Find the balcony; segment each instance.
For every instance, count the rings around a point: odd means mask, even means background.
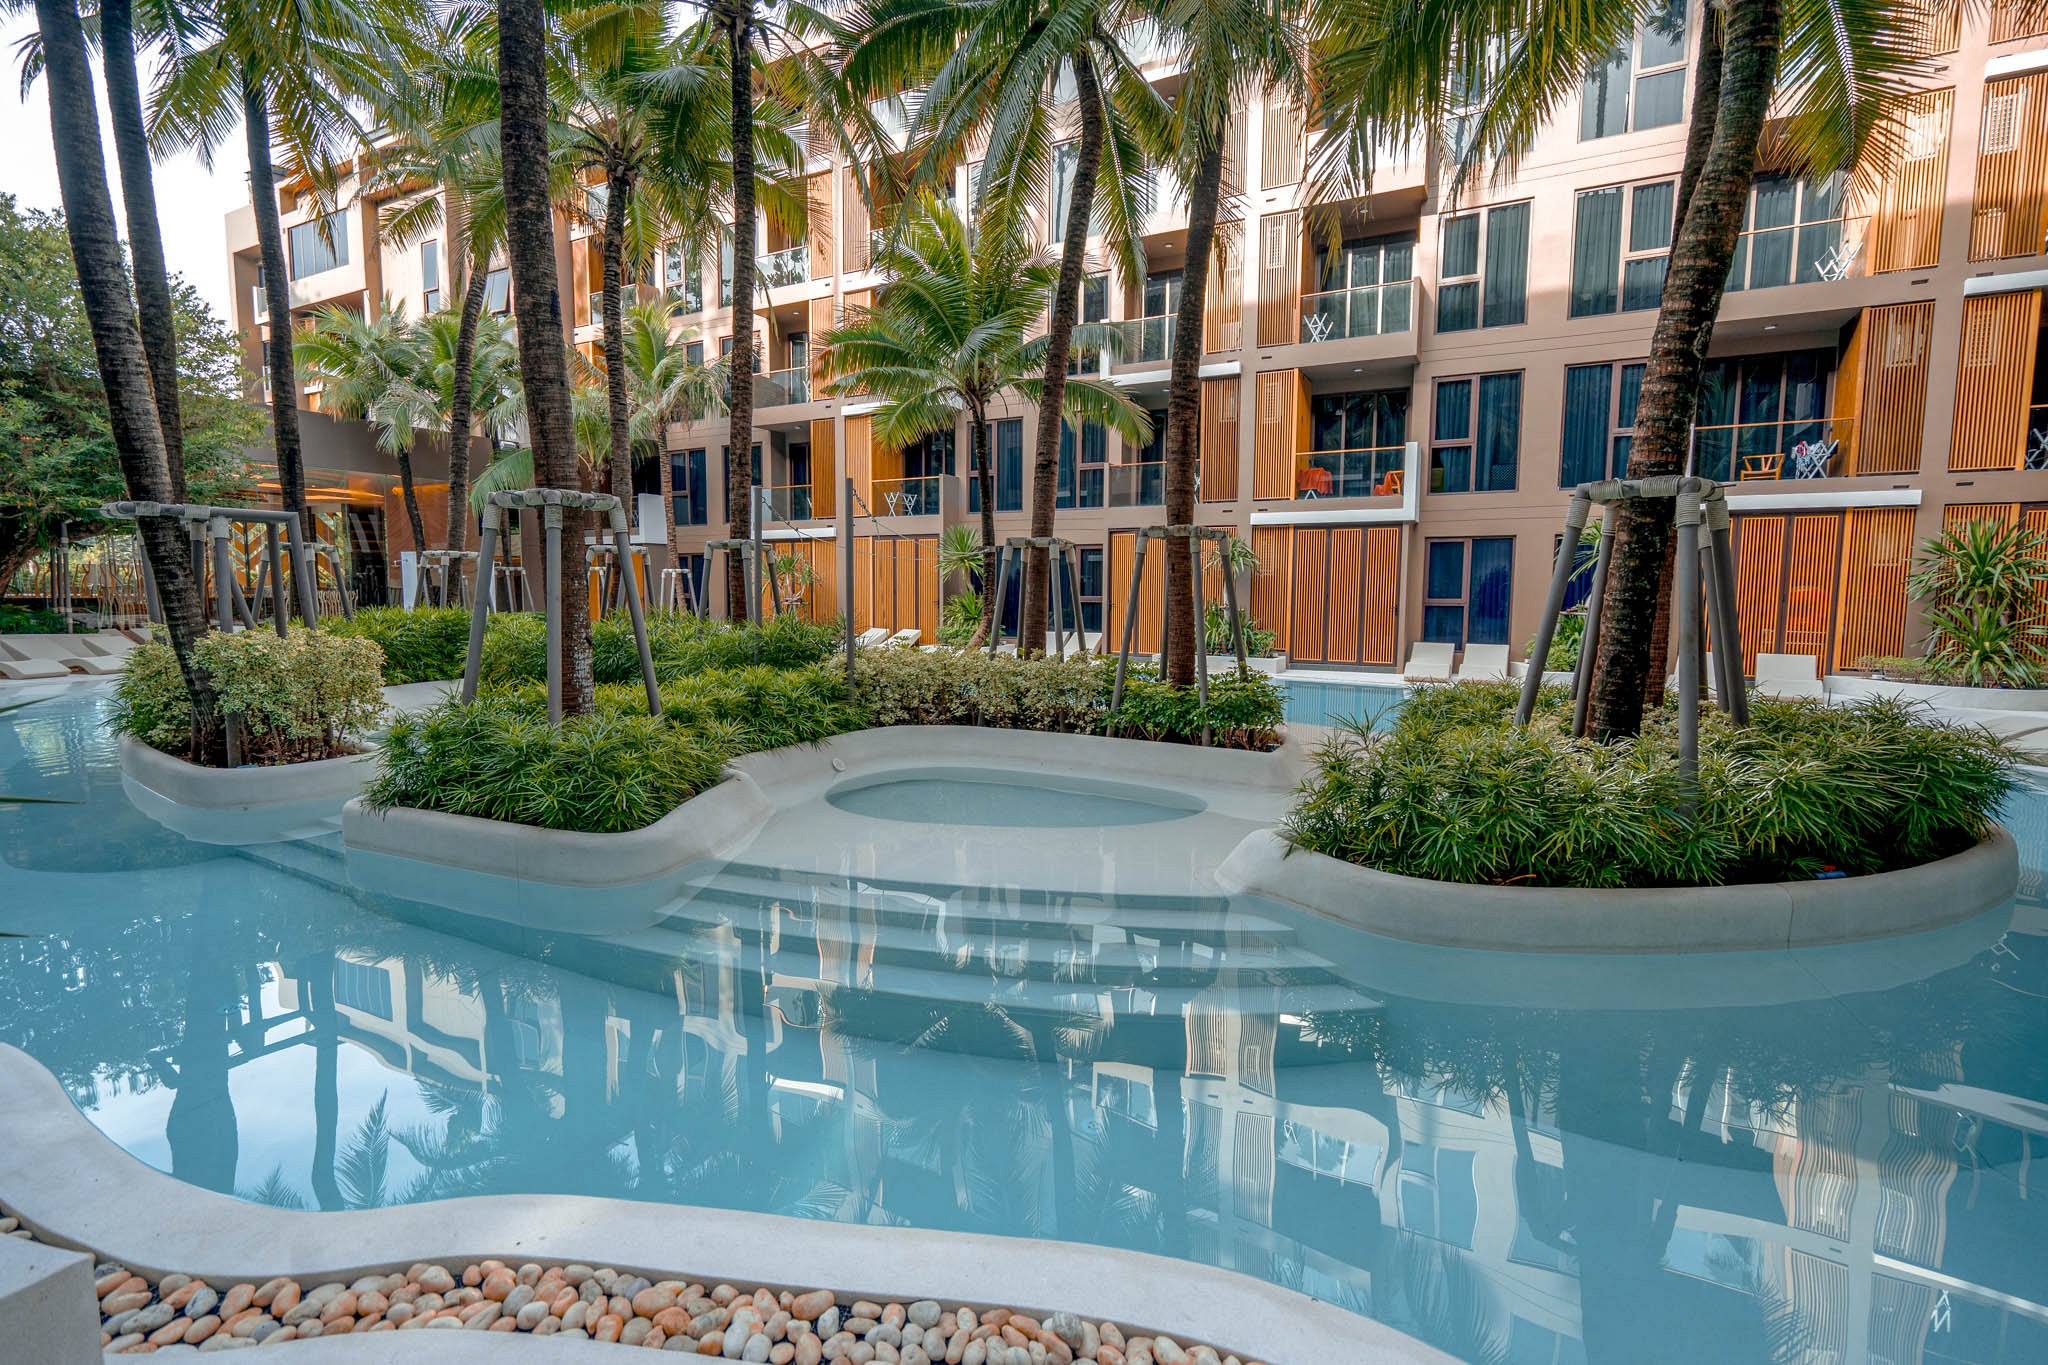
[[[813,489],[808,483],[776,486],[763,486],[761,490],[766,496],[769,516],[776,521],[798,521],[814,519]]]
[[[937,474],[907,478],[876,480],[872,481],[870,506],[873,514],[880,516],[904,516],[937,515],[940,510],[940,478]]]
[[[1299,452],[1296,459],[1295,499],[1358,498],[1401,495],[1405,473],[1405,444],[1381,447]]]
[[[1163,314],[1127,320],[1120,324],[1123,340],[1122,352],[1116,359],[1116,364],[1163,363],[1170,358],[1175,327],[1175,314]]]
[[[1108,466],[1109,506],[1113,508],[1151,506],[1162,506],[1164,501],[1164,460]]]
[[[1415,282],[1411,279],[1308,294],[1302,299],[1301,342],[1308,343],[1406,333],[1413,327]]]
[[[1702,426],[1694,428],[1694,469],[1700,476],[1742,483],[1782,480],[1817,480],[1879,471],[1859,471],[1855,466],[1854,418],[1816,418],[1812,419]]]
[[[757,258],[758,275],[761,287],[771,289],[805,282],[810,279],[809,245],[802,244]]]
[[[757,409],[810,402],[810,377],[809,366],[805,365],[755,374],[754,380],[754,404]]]
[[[1732,293],[1796,284],[1828,283],[1869,274],[1868,237],[1869,217],[1832,219],[1748,230],[1740,234],[1726,287]]]

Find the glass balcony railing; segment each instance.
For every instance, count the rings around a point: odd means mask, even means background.
[[[1123,336],[1123,351],[1116,359],[1117,364],[1130,364],[1144,362],[1163,362],[1170,358],[1173,343],[1175,314],[1164,314],[1126,320],[1121,325]]]
[[[770,515],[777,520],[794,521],[812,519],[814,515],[814,492],[808,483],[765,487]]]
[[[809,245],[800,245],[760,257],[757,262],[758,272],[761,287],[770,289],[805,282],[810,278]]]
[[[1113,508],[1164,505],[1164,461],[1147,462],[1108,466],[1109,506]]]
[[[1798,283],[1828,282],[1870,274],[1867,244],[1869,218],[1841,218],[1755,229],[1740,234],[1726,287],[1729,292],[1752,290]]]
[[[1301,341],[1305,343],[1405,333],[1412,329],[1414,309],[1414,280],[1403,280],[1309,294],[1302,301]]]
[[[2048,469],[2048,404],[2033,405],[2029,411],[2027,443],[2022,459],[2022,468],[2029,470],[2039,470]]]
[[[896,516],[937,515],[940,510],[940,476],[928,475],[907,478],[875,480],[871,486],[870,508],[875,515]]]
[[[807,365],[755,374],[754,382],[754,404],[758,408],[810,402],[810,373]]]
[[[1808,480],[1843,476],[1856,472],[1852,466],[1854,418],[1815,418],[1699,426],[1694,428],[1694,471],[1701,476],[1725,481]]]
[[[1406,446],[1398,445],[1379,447],[1297,453],[1294,499],[1353,498],[1400,495],[1403,490]]]

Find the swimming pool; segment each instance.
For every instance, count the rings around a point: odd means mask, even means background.
[[[659,913],[602,935],[531,927],[356,889],[332,834],[238,850],[186,842],[137,813],[124,796],[98,690],[77,689],[0,717],[0,794],[67,804],[0,805],[0,932],[1,1029],[58,1075],[93,1122],[137,1157],[193,1183],[275,1203],[340,1208],[485,1192],[575,1192],[1126,1246],[1231,1267],[1387,1320],[1473,1362],[1966,1361],[2048,1361],[2048,1076],[2048,801],[2031,795],[2012,811],[2029,870],[2012,916],[1890,945],[1678,960],[1522,959],[1384,943],[1278,906],[1203,892],[1094,894],[964,877],[892,879],[887,855],[854,872],[751,862],[678,882]],[[908,827],[819,804],[819,827],[888,851]],[[1006,838],[1000,827],[960,825],[913,832],[958,846],[965,867]],[[1104,886],[1131,844],[1101,843],[1084,871]],[[1194,818],[1133,828],[1131,840],[1188,839]],[[580,895],[560,892],[558,924],[575,924]]]

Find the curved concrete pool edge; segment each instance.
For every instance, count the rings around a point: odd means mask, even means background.
[[[45,1242],[92,1251],[153,1279],[177,1271],[221,1285],[282,1275],[303,1280],[347,1279],[424,1261],[465,1262],[488,1257],[607,1266],[653,1276],[679,1274],[800,1291],[819,1287],[891,1301],[931,1297],[950,1304],[1064,1311],[1203,1342],[1275,1365],[1321,1365],[1338,1360],[1376,1365],[1452,1365],[1448,1357],[1376,1321],[1245,1275],[1142,1253],[1071,1243],[835,1223],[707,1208],[563,1195],[481,1196],[375,1210],[311,1213],[247,1203],[182,1182],[129,1156],[77,1109],[56,1077],[25,1052],[0,1044],[0,1200]],[[410,1358],[396,1333],[305,1343],[311,1360],[363,1362]],[[528,1338],[531,1358],[551,1358]]]
[[[1277,830],[1261,830],[1247,837],[1225,860],[1217,875],[1227,890],[1277,900],[1385,937],[1438,946],[1527,953],[1646,954],[1754,951],[1844,944],[1923,932],[1973,919],[2010,900],[2018,885],[2018,849],[2010,833],[1996,825],[1983,842],[1951,857],[1889,873],[1816,881],[1713,887],[1620,890],[1464,885],[1411,878],[1359,866],[1290,845]]]

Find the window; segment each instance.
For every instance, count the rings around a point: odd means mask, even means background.
[[[291,278],[297,281],[350,263],[349,212],[344,210],[327,216],[293,226],[288,231]]]
[[[1392,491],[1388,474],[1403,467],[1409,399],[1407,390],[1319,394],[1310,398],[1310,456],[1298,484],[1320,497],[1364,497]]]
[[[1526,321],[1527,254],[1530,204],[1523,202],[1444,218],[1442,226],[1437,329],[1442,332],[1520,324]]]
[[[1639,363],[1570,366],[1565,371],[1565,408],[1559,487],[1572,488],[1587,481],[1624,477],[1632,446],[1636,412],[1646,365]]]
[[[1684,118],[1687,44],[1685,0],[1673,0],[1663,13],[1652,17],[1627,46],[1588,73],[1582,88],[1580,135],[1581,141],[1675,125]]]
[[[1147,1082],[1112,1073],[1100,1073],[1096,1078],[1097,1100],[1099,1108],[1149,1128],[1157,1128],[1157,1113],[1153,1086]]]
[[[1083,630],[1090,633],[1099,632],[1102,628],[1105,597],[1105,550],[1101,547],[1079,547],[1080,579],[1079,593]]]
[[[391,975],[380,965],[359,963],[337,957],[334,962],[334,1000],[338,1006],[386,1020],[392,1020]]]
[[[1108,277],[1105,273],[1085,276],[1081,282],[1079,301],[1079,322],[1098,325],[1107,319]],[[1077,347],[1070,353],[1068,373],[1072,375],[1099,374],[1101,355],[1099,348]]]
[[[1383,1152],[1379,1147],[1354,1142],[1318,1131],[1296,1118],[1281,1121],[1275,1153],[1278,1161],[1312,1173],[1345,1182],[1371,1186],[1377,1180]]]
[[[1839,255],[1843,240],[1843,179],[1838,173],[1819,178],[1761,177],[1754,182],[1726,288],[1733,291],[1836,279],[1845,267]]]
[[[1675,201],[1675,181],[1662,181],[1630,187],[1616,186],[1582,192],[1577,196],[1570,315],[1576,317],[1656,308],[1660,302],[1671,247]]]
[[[704,448],[693,448],[670,456],[672,488],[672,518],[676,526],[708,525],[709,495],[706,479],[706,452]]]
[[[1473,1179],[1474,1155],[1469,1151],[1430,1148],[1417,1142],[1403,1147],[1399,1179],[1401,1225],[1411,1232],[1469,1250],[1476,1221],[1477,1194]]]
[[[1106,431],[1100,423],[1088,420],[1081,425],[1078,443],[1074,426],[1063,418],[1059,446],[1056,501],[1057,508],[1096,508],[1104,505]]]
[[[687,314],[701,312],[703,308],[703,296],[701,274],[694,259],[687,258],[683,245],[679,243],[667,247],[664,254],[663,271],[663,283],[674,314]]]
[[[1514,540],[1510,537],[1429,540],[1427,548],[1423,639],[1462,647],[1469,644],[1508,644]]]
[[[1004,419],[991,424],[988,444],[993,452],[996,511],[1001,512],[1021,511],[1023,507],[1023,447],[1021,419]],[[979,461],[975,454],[970,452],[969,511],[977,514],[980,509]]]
[[[489,270],[486,277],[486,307],[491,313],[502,316],[510,311],[510,276],[508,267]]]
[[[1319,248],[1315,263],[1316,293],[1304,303],[1303,342],[1407,332],[1412,321],[1414,237],[1396,236],[1346,243],[1335,253]]]
[[[1699,416],[1694,435],[1694,469],[1699,475],[1725,480],[1740,475],[1745,457],[1784,456],[1802,442],[1819,442],[1829,435],[1825,394],[1834,356],[1827,351],[1804,351],[1730,358],[1708,362],[1703,377]],[[1780,473],[1792,461],[1780,461]]]
[[[1516,487],[1522,390],[1520,371],[1437,381],[1435,392],[1434,434],[1432,443],[1430,492],[1509,491]]]
[[[1067,219],[1078,165],[1079,151],[1078,141],[1068,141],[1055,145],[1053,152],[1050,217],[1051,221],[1051,240],[1056,243],[1064,240],[1067,228]]]
[[[421,264],[424,302],[423,307],[425,313],[439,312],[441,305],[441,286],[439,264],[439,243],[433,239],[421,243]]]

